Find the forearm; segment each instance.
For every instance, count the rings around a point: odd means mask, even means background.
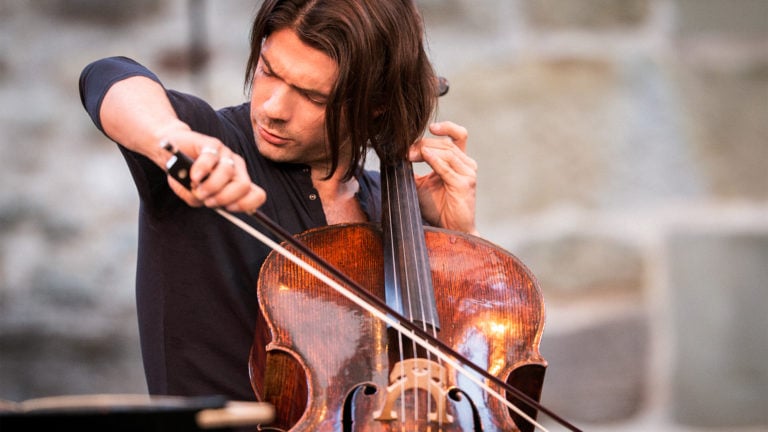
[[[159,149],[158,144],[164,134],[177,130],[189,130],[187,126],[178,120],[176,113],[169,100],[166,91],[155,74],[139,63],[127,57],[116,56],[100,59],[86,66],[80,76],[79,85],[81,100],[84,107],[97,127],[110,138],[126,148],[146,156],[160,166],[167,157]]]
[[[223,207],[231,211],[252,211],[265,201],[264,191],[252,184],[244,161],[210,131],[216,128],[216,114],[208,105],[192,97],[183,98],[186,103],[179,104],[177,93],[165,89],[153,73],[133,60],[123,57],[112,57],[91,63],[82,71],[80,79],[80,94],[83,105],[98,128],[111,139],[130,151],[143,155],[163,169],[170,156],[160,145],[162,141],[168,140],[195,161],[188,175],[192,186],[191,190],[172,180],[168,183],[173,192],[191,206]],[[200,124],[211,126],[200,129]],[[197,125],[192,131],[191,124]]]
[[[99,112],[99,116],[104,133],[112,139],[131,150],[144,155],[161,167],[169,155],[159,147],[159,142],[172,132],[178,130],[190,130],[189,126],[179,120],[167,96],[164,88],[156,82],[143,76],[133,76],[120,81],[111,86],[104,97]]]

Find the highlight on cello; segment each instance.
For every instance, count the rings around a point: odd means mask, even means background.
[[[538,348],[544,322],[544,304],[534,276],[516,257],[478,235],[475,224],[476,162],[467,155],[468,131],[451,121],[433,122],[438,98],[448,87],[435,73],[426,52],[423,21],[413,0],[265,0],[253,20],[245,80],[251,100],[218,110],[195,96],[167,89],[155,74],[132,58],[110,57],[90,63],[80,75],[81,100],[97,127],[119,146],[136,185],[141,201],[137,291],[142,352],[149,392],[156,395],[223,395],[230,399],[266,401],[274,405],[276,421],[261,430],[322,431],[355,430],[384,431],[498,431],[546,429],[536,419],[542,412],[572,431],[577,429],[538,403],[547,365]],[[365,168],[369,150],[382,162],[379,171]],[[432,171],[421,176],[413,173],[412,163],[425,163]]]

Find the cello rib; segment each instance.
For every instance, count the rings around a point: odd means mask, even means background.
[[[269,319],[273,340],[268,347],[270,355],[290,356],[303,370],[308,396],[300,395],[294,406],[306,406],[300,416],[280,420],[284,429],[293,426],[295,431],[312,430],[342,430],[344,406],[348,395],[364,385],[372,385],[382,390],[388,385],[390,369],[387,353],[387,334],[385,326],[280,255],[272,254],[265,263],[258,288],[264,314]],[[539,353],[538,345],[543,327],[544,310],[540,293],[534,279],[520,261],[492,244],[472,236],[427,227],[426,237],[441,324],[440,339],[503,379],[510,377],[514,385],[538,401],[546,363]],[[377,295],[383,295],[383,278],[380,231],[372,225],[356,224],[320,228],[303,233],[299,238],[319,255]],[[373,413],[380,405],[383,391],[373,395],[360,395],[354,398],[354,422],[362,430],[383,431],[394,425],[372,421]],[[490,401],[484,407],[480,398],[485,430],[521,430],[502,403]],[[288,398],[296,395],[279,389],[266,390],[267,401],[279,406],[285,403],[273,397]],[[463,426],[460,404],[452,404],[452,415],[460,420],[453,427],[442,430],[474,430]],[[469,395],[478,392],[451,371],[451,379]],[[474,277],[462,277],[462,270],[476,270]],[[300,380],[295,370],[289,375]],[[513,373],[520,368],[527,373]],[[283,415],[278,407],[276,416]]]

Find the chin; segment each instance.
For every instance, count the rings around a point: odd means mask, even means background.
[[[296,158],[287,152],[281,149],[271,145],[267,144],[257,144],[257,148],[260,154],[264,157],[274,162],[283,163],[297,163]]]

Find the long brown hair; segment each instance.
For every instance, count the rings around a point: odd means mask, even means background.
[[[266,0],[256,16],[251,32],[251,50],[246,71],[246,87],[250,87],[260,57],[263,40],[272,33],[283,28],[292,28],[304,43],[323,52],[337,62],[339,71],[337,81],[330,95],[326,110],[326,131],[331,161],[330,175],[339,167],[339,147],[348,139],[352,149],[345,178],[350,178],[363,163],[369,145],[373,147],[380,159],[387,163],[406,158],[408,148],[425,130],[436,105],[437,97],[437,79],[425,51],[423,26],[420,14],[412,0]]]

